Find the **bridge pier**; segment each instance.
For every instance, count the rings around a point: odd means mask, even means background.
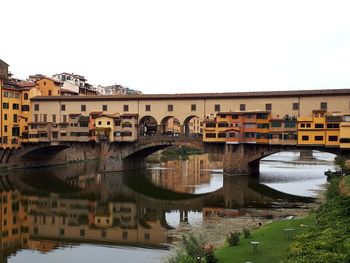
[[[312,160],[314,159],[313,152],[311,149],[302,149],[301,148],[300,153],[299,159],[302,160]]]
[[[256,159],[252,159],[252,154],[256,153],[254,145],[249,145],[249,147],[244,144],[227,144],[225,150],[224,159],[223,157],[224,174],[229,175],[244,175],[259,174],[259,164],[260,158]]]

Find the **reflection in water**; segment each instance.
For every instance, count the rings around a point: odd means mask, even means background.
[[[214,191],[222,187],[223,184],[222,179],[222,171],[217,173],[217,169],[223,166],[222,162],[216,161],[209,161],[209,154],[203,154],[201,155],[193,155],[184,160],[172,160],[161,163],[157,166],[153,165],[151,169],[151,180],[153,184],[178,192],[191,193],[205,193]]]
[[[321,152],[314,152],[314,158],[312,161],[304,160],[299,158],[299,153],[287,152],[289,153],[283,152],[284,153],[279,153],[266,158],[260,164],[261,169],[260,178],[260,182],[274,189],[296,195],[307,196],[316,196],[317,194],[316,190],[327,181],[324,172],[329,169],[334,170],[334,162],[333,162],[335,155]]]
[[[175,160],[153,165],[149,169],[130,172],[101,174],[98,170],[98,164],[87,163],[39,169],[30,169],[4,172],[0,177],[1,203],[1,253],[2,261],[19,262],[57,262],[78,260],[112,262],[117,257],[119,262],[137,262],[141,257],[143,262],[159,262],[159,249],[165,248],[173,239],[169,229],[186,223],[197,224],[214,214],[223,214],[227,216],[241,216],[240,208],[251,207],[268,207],[278,201],[282,205],[288,206],[291,202],[310,201],[310,199],[291,195],[293,189],[310,182],[310,188],[315,189],[315,178],[319,178],[319,172],[329,167],[329,163],[315,164],[311,170],[307,165],[292,164],[297,156],[281,155],[282,162],[269,158],[261,164],[261,184],[258,179],[245,176],[223,177],[220,171],[222,164],[210,160],[208,155],[191,156],[184,160]],[[282,192],[284,185],[288,185],[288,191]],[[137,249],[131,247],[147,247],[152,249]],[[33,253],[28,250],[35,250],[43,253]]]

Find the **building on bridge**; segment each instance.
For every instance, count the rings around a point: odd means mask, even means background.
[[[102,114],[97,116],[95,120],[96,131],[97,139],[100,140],[108,140],[111,142],[133,142],[137,140],[137,128],[138,118],[137,114],[125,114],[121,115],[117,114]]]
[[[191,134],[191,123],[195,118],[197,127],[195,132],[201,129],[200,123],[205,123],[204,142],[241,143],[284,144],[298,144],[297,132],[299,131],[297,125],[297,117],[302,123],[302,118],[313,118],[313,112],[320,110],[327,113],[338,112],[345,113],[349,111],[349,98],[350,90],[346,89],[331,90],[282,91],[198,94],[145,95],[121,96],[44,96],[33,98],[31,107],[33,119],[38,118],[39,122],[44,122],[44,118],[39,118],[46,115],[46,122],[60,125],[67,122],[68,115],[80,113],[86,117],[95,111],[109,116],[117,112],[121,115],[126,114],[134,114],[138,116],[136,125],[138,130],[135,135],[140,136],[160,134],[168,131],[168,120],[178,120],[173,123],[173,130],[186,135]],[[325,135],[322,142],[330,146],[338,145],[343,135],[343,141],[349,137],[345,131],[337,133],[336,123],[330,119],[323,124],[334,128],[324,128]],[[97,117],[93,118],[90,117],[89,132],[93,132],[91,125]],[[311,130],[302,132],[311,132],[309,136],[317,136]],[[338,142],[333,141],[337,135]],[[346,129],[345,123],[342,129]],[[90,139],[94,135],[90,133]],[[315,142],[310,140],[310,144]]]

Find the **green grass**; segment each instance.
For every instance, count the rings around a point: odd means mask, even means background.
[[[284,229],[289,228],[294,228],[299,233],[305,232],[310,227],[300,227],[301,224],[310,226],[314,224],[315,218],[315,214],[311,214],[303,219],[282,220],[274,222],[252,232],[252,237],[247,239],[241,236],[239,245],[234,247],[230,247],[227,245],[217,250],[215,253],[220,263],[225,262],[242,263],[246,262],[261,263],[279,263],[286,255],[288,246],[293,241],[286,240],[284,237]],[[259,241],[258,249],[258,253],[253,253],[252,245],[248,242]]]

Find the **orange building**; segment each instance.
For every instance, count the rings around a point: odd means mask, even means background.
[[[37,88],[41,91],[41,95],[44,96],[60,96],[61,94],[61,90],[62,82],[59,81],[45,76],[35,81],[36,85]]]

